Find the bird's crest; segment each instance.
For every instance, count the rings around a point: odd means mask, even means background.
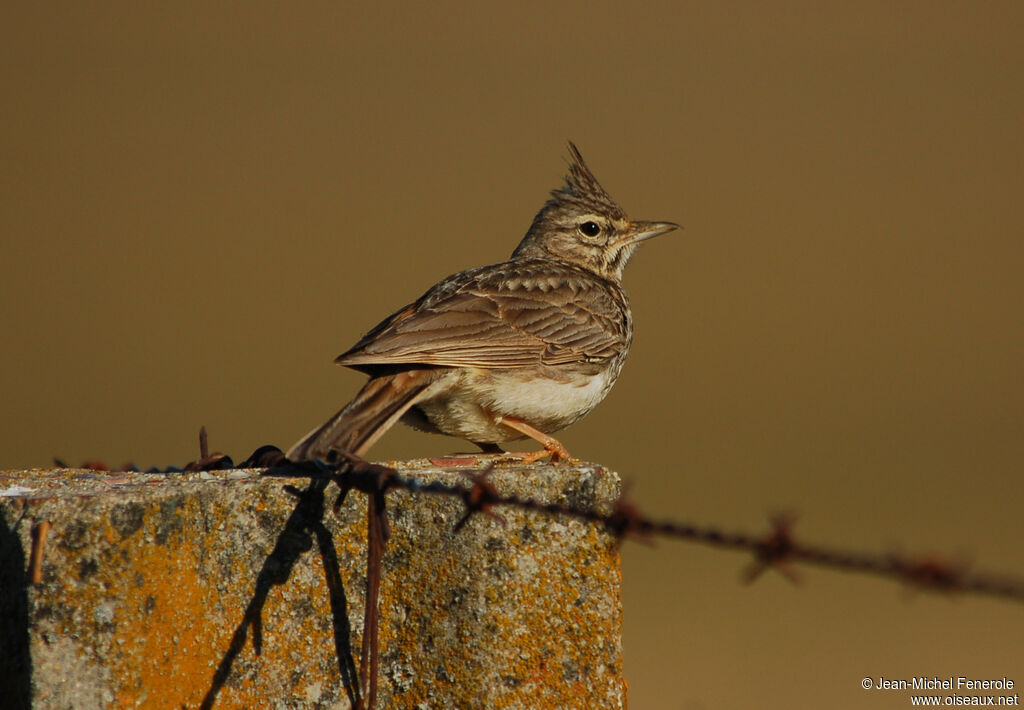
[[[624,212],[599,183],[586,164],[577,146],[570,140],[569,145],[571,159],[569,169],[563,186],[552,191],[552,197],[547,206],[556,207],[573,207],[582,212],[595,212],[616,219],[627,218]]]

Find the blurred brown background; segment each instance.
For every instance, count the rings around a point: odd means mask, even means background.
[[[1024,447],[1023,44],[1019,3],[852,3],[826,10],[813,3],[707,3],[682,3],[387,7],[177,4],[163,9],[72,3],[0,8],[0,159],[2,467],[46,466],[54,457],[165,465],[195,458],[197,428],[207,424],[213,447],[241,458],[263,442],[287,446],[348,399],[363,379],[330,363],[364,331],[449,272],[506,258],[565,169],[565,139],[576,140],[602,184],[636,218],[678,220],[686,229],[645,245],[626,271],[638,329],[629,363],[608,401],[561,437],[573,453],[616,469],[633,482],[632,497],[650,514],[757,531],[771,511],[797,510],[803,539],[864,550],[948,553],[983,568],[1024,573]],[[1024,679],[1024,614],[1019,604],[909,593],[895,583],[811,569],[798,587],[771,573],[750,588],[737,583],[744,556],[664,541],[654,548],[625,544],[626,669],[633,708],[903,708],[910,693],[863,691],[862,677],[963,676]],[[373,452],[381,460],[465,450],[465,443],[400,430],[391,432]]]

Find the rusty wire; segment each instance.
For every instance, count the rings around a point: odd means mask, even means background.
[[[511,507],[543,514],[563,516],[600,525],[620,539],[672,538],[753,554],[754,560],[742,577],[751,583],[769,568],[793,578],[786,566],[798,563],[895,579],[916,587],[947,592],[973,593],[1024,602],[1024,580],[1013,576],[975,573],[962,563],[935,556],[915,556],[896,553],[867,553],[803,543],[793,537],[793,516],[776,516],[770,520],[771,530],[765,534],[723,531],[720,527],[675,521],[655,521],[645,515],[623,495],[602,507],[588,508],[558,503],[545,503],[519,496],[500,494],[487,477],[492,467],[467,474],[466,484],[446,484],[402,475],[395,469],[348,456],[335,461],[294,463],[287,460],[279,448],[271,445],[263,446],[237,465],[225,454],[207,452],[205,427],[201,432],[201,458],[182,467],[150,468],[149,472],[171,472],[241,468],[265,468],[268,475],[328,477],[342,488],[336,507],[348,491],[355,490],[380,497],[377,515],[382,545],[388,534],[383,498],[389,489],[401,489],[414,493],[449,496],[461,499],[466,511],[455,527],[460,530],[478,512],[500,520],[493,508]],[[101,463],[89,461],[87,467],[97,470],[110,470]],[[129,463],[118,470],[139,470]]]
[[[795,576],[787,567],[793,562],[896,579],[914,587],[946,592],[973,593],[1024,602],[1024,580],[1010,576],[973,573],[964,565],[933,556],[916,557],[890,553],[864,553],[803,543],[796,540],[792,531],[794,517],[774,516],[768,534],[726,532],[715,526],[680,522],[651,520],[623,496],[612,502],[607,511],[559,503],[546,503],[514,495],[501,495],[488,479],[489,468],[468,474],[466,484],[447,484],[400,475],[395,469],[352,458],[329,464],[323,462],[296,464],[272,455],[267,473],[271,475],[293,475],[328,476],[346,491],[354,489],[372,495],[383,495],[388,489],[402,489],[414,493],[444,495],[459,498],[467,509],[455,528],[462,528],[475,514],[482,513],[496,518],[495,507],[509,507],[545,514],[562,516],[601,525],[617,538],[647,539],[656,537],[680,539],[715,547],[748,552],[755,558],[743,577],[751,583],[765,570],[774,569],[795,580]]]

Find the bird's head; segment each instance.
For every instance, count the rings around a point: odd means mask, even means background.
[[[624,267],[640,242],[679,228],[674,222],[632,221],[601,186],[586,165],[577,147],[570,142],[571,163],[564,185],[551,193],[551,197],[538,213],[526,235],[514,252],[513,257],[534,257],[554,259],[586,269],[606,278],[620,282]]]

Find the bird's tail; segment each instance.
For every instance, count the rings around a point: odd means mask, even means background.
[[[361,456],[414,404],[419,396],[435,379],[435,372],[431,370],[410,370],[388,375],[372,377],[350,403],[317,428],[305,436],[287,452],[287,459],[297,462],[318,459],[326,460],[330,452],[335,451]]]

